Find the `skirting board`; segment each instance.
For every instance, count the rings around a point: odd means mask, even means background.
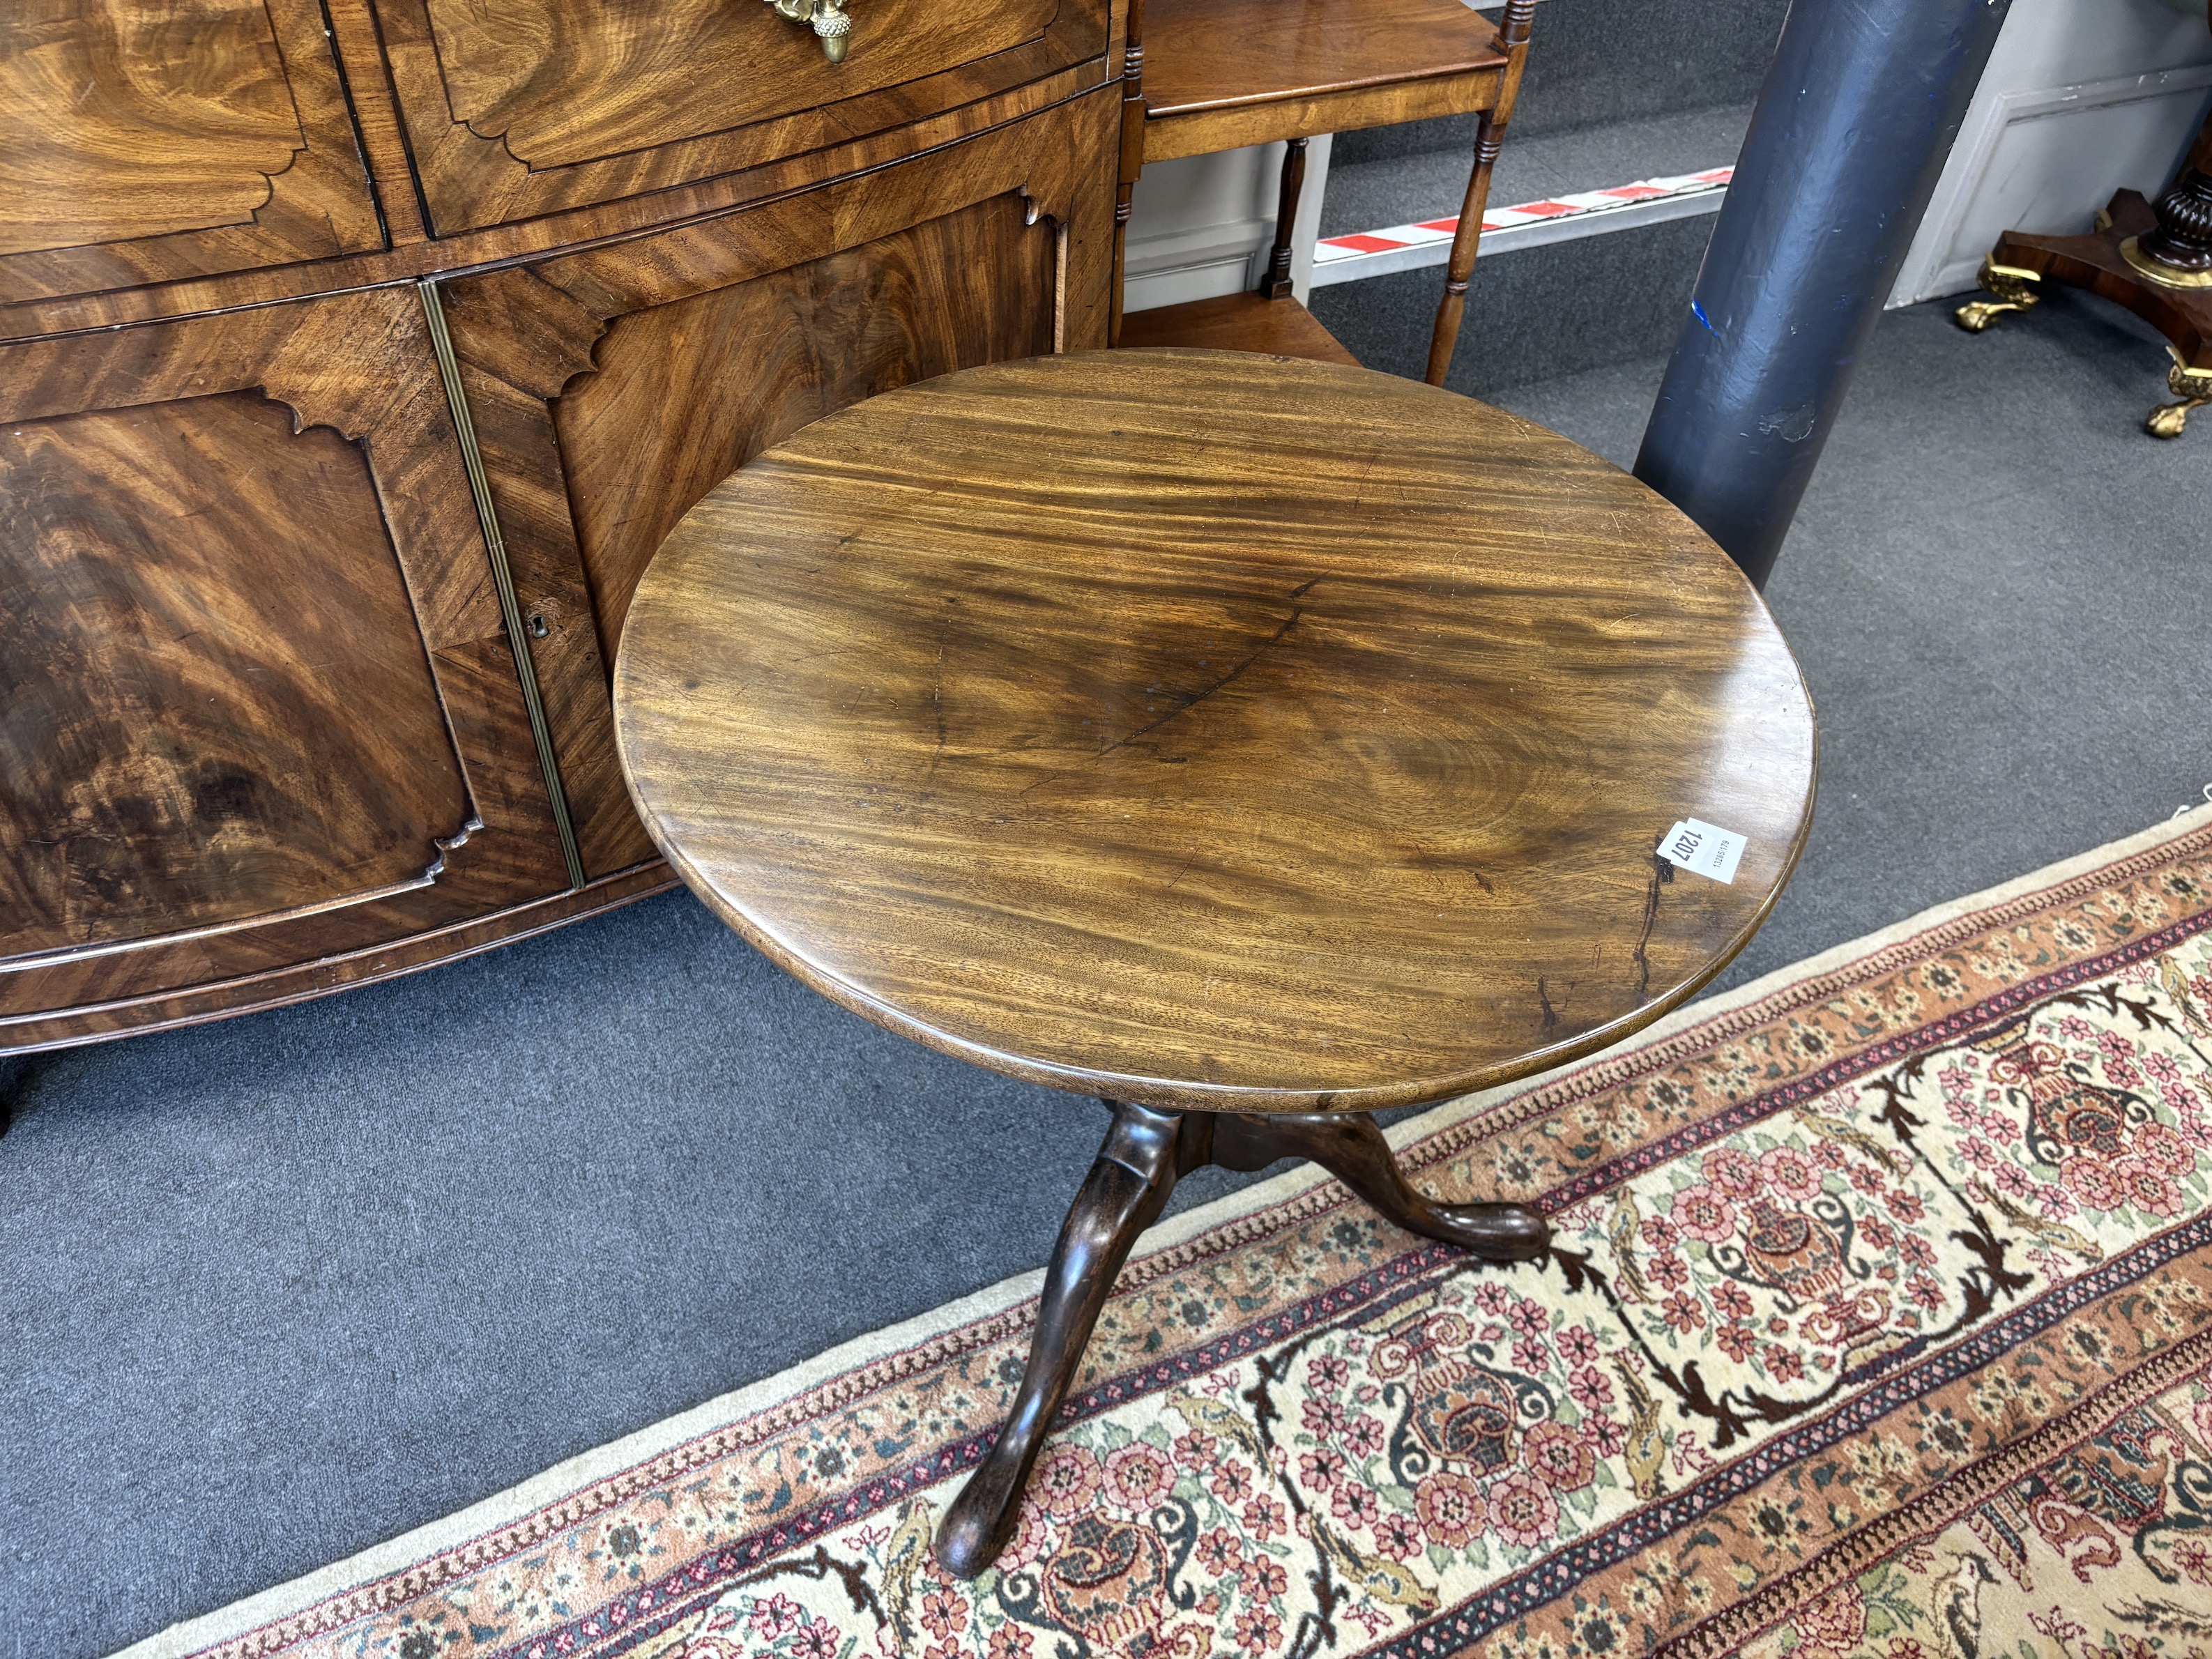
[[[1125,310],[1139,311],[1235,293],[1256,283],[1273,241],[1283,146],[1278,143],[1161,162],[1146,168],[1138,183],[1126,253]],[[1324,135],[1309,142],[1304,184],[1293,233],[1292,289],[1301,302],[1309,298],[1314,249],[1327,181],[1331,138]]]
[[[2155,197],[2201,120],[2212,80],[2212,42],[2200,7],[2192,18],[2150,0],[2017,0],[1887,303],[1892,308],[1973,289],[1982,258],[2008,228],[2055,234],[2081,234],[2116,189],[2132,188]]]

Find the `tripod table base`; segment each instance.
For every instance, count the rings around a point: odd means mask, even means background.
[[[950,1573],[970,1578],[994,1562],[1014,1532],[1024,1489],[1116,1275],[1142,1231],[1158,1218],[1180,1176],[1209,1163],[1237,1170],[1255,1170],[1285,1157],[1309,1158],[1331,1171],[1389,1220],[1413,1233],[1459,1245],[1486,1261],[1531,1260],[1548,1248],[1550,1231],[1535,1211],[1512,1204],[1442,1205],[1421,1194],[1407,1182],[1378,1126],[1365,1113],[1252,1115],[1168,1111],[1110,1101],[1115,1118],[1057,1240],[1048,1267],[1027,1368],[1007,1421],[983,1462],[951,1504],[935,1537],[938,1559]]]

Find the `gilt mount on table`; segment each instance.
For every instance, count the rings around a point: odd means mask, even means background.
[[[2208,121],[2179,173],[2154,205],[2135,191],[2121,190],[2099,215],[2091,234],[2060,238],[2006,232],[1983,263],[1979,281],[1996,299],[1971,301],[1954,313],[1961,326],[1979,333],[2003,312],[2028,310],[2039,301],[2046,279],[2087,289],[2135,312],[2166,337],[2172,361],[2166,380],[2175,400],[2154,407],[2145,419],[2146,430],[2162,439],[2180,436],[2191,410],[2212,403],[2212,121]]]

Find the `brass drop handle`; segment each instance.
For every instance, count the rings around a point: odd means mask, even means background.
[[[843,62],[848,49],[852,21],[846,9],[848,0],[768,0],[781,15],[793,21],[810,25],[819,40],[826,58],[832,64]]]

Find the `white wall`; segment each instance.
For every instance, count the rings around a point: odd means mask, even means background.
[[[2177,0],[2014,0],[2002,32],[1888,304],[1892,307],[1973,289],[1981,259],[2007,228],[2054,234],[2084,234],[2115,189],[2130,186],[2155,198],[2203,118],[2212,81],[2212,35],[2201,0],[2185,11]]]
[[[1257,284],[1273,243],[1284,147],[1280,143],[1148,164],[1135,185],[1126,255],[1125,311],[1138,311],[1226,294]],[[1310,297],[1311,267],[1332,140],[1325,135],[1310,140],[1294,234],[1293,278],[1296,295],[1303,302]]]

